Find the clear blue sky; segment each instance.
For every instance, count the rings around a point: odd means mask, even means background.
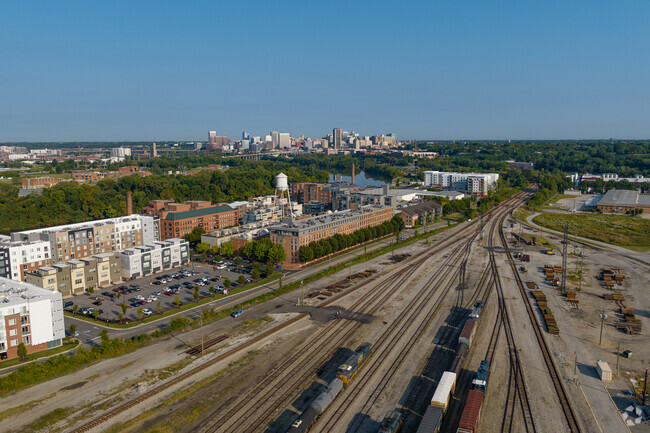
[[[274,130],[320,137],[337,127],[366,134],[396,132],[399,138],[442,139],[650,138],[650,0],[600,1],[513,1],[457,0],[397,1],[49,1],[7,1],[0,3],[0,141],[68,141],[206,139],[210,129],[237,139],[243,130],[259,136]]]

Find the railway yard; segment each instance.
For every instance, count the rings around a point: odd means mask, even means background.
[[[57,395],[31,406],[32,416],[72,404],[87,409],[73,411],[66,424],[55,425],[60,431],[205,432],[405,432],[507,431],[512,432],[650,432],[643,415],[625,410],[635,401],[625,392],[641,379],[650,355],[647,333],[650,326],[650,299],[647,295],[649,265],[611,250],[569,240],[565,262],[561,254],[549,255],[545,246],[527,240],[533,237],[564,245],[559,236],[541,233],[512,219],[512,211],[526,200],[528,192],[519,193],[481,218],[324,278],[294,292],[246,310],[242,318],[223,320],[205,327],[204,342],[211,343],[201,356],[201,334],[194,330],[122,358],[103,362],[115,370],[96,378],[89,371],[79,393],[61,390],[65,377],[38,386],[40,394]],[[602,382],[595,367],[598,361],[607,362],[613,371],[613,382]],[[20,421],[10,417],[6,421],[13,431],[21,431]],[[147,385],[117,386],[113,383],[134,383],[148,376]],[[26,391],[20,391],[14,404],[27,404]],[[179,366],[172,375],[159,374],[174,364]],[[626,350],[633,352],[631,357],[616,357]],[[562,265],[567,279],[562,289]],[[128,374],[119,364],[129,362]],[[295,301],[305,294],[302,306]]]

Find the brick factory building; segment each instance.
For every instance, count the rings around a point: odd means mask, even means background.
[[[209,201],[188,201],[181,203],[176,203],[171,200],[155,200],[143,209],[143,214],[159,218],[159,239],[164,240],[172,238],[180,238],[193,231],[195,227],[200,227],[209,232],[238,225],[238,210],[231,207],[225,203],[213,204]]]
[[[365,206],[358,209],[332,213],[315,217],[300,219],[284,218],[282,223],[269,227],[271,242],[283,245],[287,260],[284,265],[290,269],[300,268],[299,251],[300,247],[322,239],[328,238],[337,234],[350,234],[363,228],[376,226],[388,221],[393,217],[395,210],[393,206],[376,206]]]

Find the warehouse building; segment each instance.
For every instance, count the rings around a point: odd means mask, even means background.
[[[280,224],[269,227],[271,242],[283,245],[287,260],[284,265],[288,268],[300,268],[299,251],[300,247],[321,239],[328,238],[337,234],[350,234],[360,229],[376,226],[388,221],[394,216],[395,208],[391,206],[365,206],[358,209],[332,213],[314,217],[300,219],[284,218]]]
[[[400,218],[404,221],[405,227],[411,228],[419,224],[429,223],[442,216],[442,204],[432,200],[427,200],[420,203],[410,206],[401,209],[399,213]]]
[[[634,190],[609,190],[600,200],[596,206],[601,213],[614,214],[621,214],[623,215],[635,212],[644,213],[650,213],[650,194],[642,194]]]
[[[159,239],[163,240],[182,237],[187,234],[192,232],[195,228],[200,227],[207,232],[237,225],[239,220],[239,211],[224,203],[215,205],[208,201],[188,201],[181,203],[177,203],[171,200],[155,200],[143,209],[143,214],[159,218]]]
[[[62,299],[61,293],[45,289],[23,282],[16,281],[0,277],[0,296],[4,300],[0,304],[0,359],[10,359],[18,357],[18,348],[21,343],[25,345],[28,355],[47,349],[61,346],[65,333]]]

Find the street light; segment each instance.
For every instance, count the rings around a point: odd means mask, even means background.
[[[604,309],[603,312],[599,314],[599,317],[601,320],[600,337],[599,346],[602,346],[602,339],[604,322],[607,318],[607,316],[604,312]]]

